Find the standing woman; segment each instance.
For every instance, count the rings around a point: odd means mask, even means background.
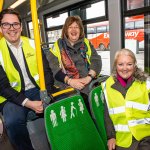
[[[57,42],[55,42],[54,46],[47,55],[47,59],[49,60],[49,64],[55,78],[55,85],[57,85],[62,89],[67,88],[65,87],[70,86],[81,91],[82,95],[83,94],[86,99],[89,92],[88,85],[91,81],[94,78],[100,74],[102,64],[101,61],[101,57],[99,56],[94,48],[89,41],[85,37],[83,25],[81,20],[79,16],[71,16],[66,19],[66,20],[62,30],[62,34],[60,40],[59,38]]]
[[[105,124],[108,140],[108,144],[109,150],[114,150],[112,149],[121,150],[150,150],[150,93],[150,82],[148,79],[146,74],[138,68],[135,56],[133,52],[127,49],[123,49],[118,51],[115,56],[112,74],[103,84],[105,99],[106,99],[105,110]]]

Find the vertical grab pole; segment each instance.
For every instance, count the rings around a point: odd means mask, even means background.
[[[41,51],[40,38],[39,29],[38,22],[37,11],[36,4],[36,0],[30,0],[31,9],[32,15],[32,20],[34,33],[35,43],[36,52],[37,60],[38,69],[39,73],[40,85],[40,91],[41,89],[40,94],[41,98],[47,105],[50,101],[50,98],[48,97],[47,92],[45,86],[44,70],[43,67],[42,55]]]
[[[2,11],[4,0],[0,0],[1,1],[0,4],[0,13]],[[0,40],[3,36],[1,32],[0,31]]]
[[[40,40],[39,29],[38,22],[37,13],[36,4],[36,0],[30,0],[31,7],[32,17],[33,27],[34,31],[35,45],[36,49],[37,61],[39,74],[40,80],[40,87],[42,91],[45,90],[45,82],[44,78],[43,65],[42,58],[41,49]]]
[[[0,5],[0,13],[2,11],[4,0],[1,0]]]

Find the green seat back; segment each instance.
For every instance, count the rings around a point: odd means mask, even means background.
[[[93,88],[90,93],[89,96],[89,101],[92,115],[96,125],[101,137],[102,138],[106,148],[107,150],[107,138],[104,122],[104,105],[103,101],[104,99],[103,95],[102,88],[101,86],[96,86],[98,87]]]
[[[75,95],[68,98],[66,98],[50,105],[45,109],[45,123],[47,135],[51,146],[52,150],[105,150],[105,147],[103,142],[98,132],[96,127],[89,114],[82,98],[80,95]]]

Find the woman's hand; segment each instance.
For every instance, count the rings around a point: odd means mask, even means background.
[[[82,78],[80,78],[80,82],[81,82],[85,85],[89,84],[92,80],[93,79],[89,76]]]
[[[41,101],[34,101],[28,100],[25,104],[24,106],[31,109],[35,111],[35,113],[43,113],[43,102]]]
[[[109,138],[107,145],[108,145],[108,149],[110,150],[114,150],[115,148],[116,143],[116,139],[115,138],[111,138],[110,140]]]
[[[84,83],[81,82],[81,79],[71,79],[68,81],[68,85],[70,85],[70,86],[79,90],[81,90],[85,87]]]

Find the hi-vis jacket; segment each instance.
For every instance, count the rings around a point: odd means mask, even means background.
[[[6,73],[8,79],[10,83],[11,87],[17,91],[21,91],[22,86],[21,83],[22,85],[21,79],[22,81],[21,76],[18,71],[15,67],[11,58],[11,55],[9,50],[5,39],[3,37],[0,41],[0,64],[3,68]],[[21,39],[23,42],[23,47],[22,47],[25,59],[27,63],[28,68],[31,75],[32,81],[34,80],[38,86],[39,84],[39,76],[37,67],[36,58],[36,52],[34,46],[34,41],[29,39],[25,37],[21,37]],[[0,103],[4,102],[6,99],[4,97],[0,96]]]
[[[116,133],[116,143],[117,145],[122,147],[126,147],[126,148],[130,146],[132,142],[132,135],[139,141],[145,137],[150,136],[150,102],[148,94],[149,94],[150,90],[150,81],[147,81],[143,83],[137,82],[139,81],[134,81],[130,88],[128,90],[126,94],[126,95],[125,99],[120,92],[116,90],[111,88],[111,87],[114,83],[113,77],[109,77],[107,81],[102,84],[104,91],[106,101],[110,117],[113,122]]]
[[[60,51],[61,51],[59,46],[58,41],[54,43],[54,47],[51,49],[50,50],[58,59],[59,64],[60,68],[64,69],[63,64],[61,59],[61,55]],[[86,57],[89,64],[91,64],[90,60],[91,54],[91,48],[89,42],[89,40],[85,38],[84,37],[84,41],[88,49],[86,53]]]

